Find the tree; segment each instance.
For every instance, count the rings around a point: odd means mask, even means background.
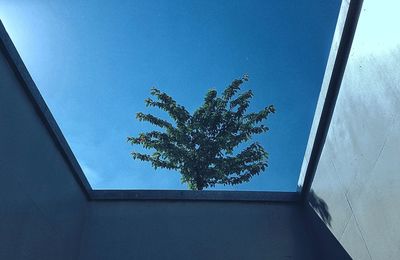
[[[219,184],[228,185],[234,185],[249,181],[254,176],[265,170],[267,166],[268,154],[260,144],[255,141],[238,153],[234,151],[237,146],[250,140],[252,135],[264,133],[269,130],[267,126],[260,124],[271,113],[275,112],[273,105],[268,106],[258,112],[246,114],[253,92],[249,90],[241,94],[237,94],[242,84],[249,80],[246,74],[243,78],[234,80],[223,92],[221,97],[217,97],[217,91],[213,89],[209,90],[205,96],[203,105],[198,108],[192,115],[182,106],[176,103],[175,99],[155,88],[151,88],[151,94],[156,100],[149,98],[145,100],[146,107],[156,107],[167,112],[174,121],[174,124],[152,115],[139,112],[136,116],[139,121],[146,121],[165,130],[142,133],[137,137],[128,137],[128,142],[135,144],[154,151],[151,155],[137,152],[131,152],[134,159],[150,162],[155,169],[160,168],[172,169],[180,171],[182,183],[187,183],[190,189],[199,190]]]

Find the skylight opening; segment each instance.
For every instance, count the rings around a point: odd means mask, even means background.
[[[125,141],[130,137],[138,137],[143,133],[160,129],[151,124],[140,122],[135,118],[138,112],[149,113],[178,126],[166,112],[146,105],[145,101],[154,87],[167,94],[186,109],[191,115],[204,104],[205,95],[213,88],[219,98],[232,82],[248,74],[248,81],[244,81],[238,94],[251,90],[253,94],[246,113],[256,113],[273,104],[276,111],[258,125],[264,124],[269,130],[253,136],[249,141],[241,143],[231,154],[236,155],[256,141],[268,154],[268,166],[250,179],[237,185],[227,185],[217,184],[207,190],[273,191],[296,191],[301,166],[340,6],[340,1],[325,3],[313,1],[291,3],[258,1],[190,1],[186,2],[170,1],[130,1],[117,5],[110,3],[100,5],[89,2],[60,1],[48,3],[23,4],[17,3],[0,4],[0,16],[20,54],[79,162],[92,187],[97,189],[182,190],[190,188],[189,182],[182,183],[182,175],[178,170],[159,167],[155,170],[150,163],[132,159],[131,151],[152,155],[154,150],[149,151]],[[219,161],[210,163],[210,168],[215,168]],[[201,144],[194,142],[195,149],[201,149]],[[210,133],[210,140],[216,136]],[[222,150],[222,154],[230,151]]]

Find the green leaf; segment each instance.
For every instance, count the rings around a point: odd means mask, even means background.
[[[276,112],[274,106],[270,105],[258,112],[246,114],[254,93],[250,90],[238,95],[243,83],[249,80],[248,75],[244,75],[241,79],[236,79],[225,89],[219,98],[216,90],[212,89],[206,93],[203,104],[191,114],[183,106],[178,104],[172,97],[156,88],[151,89],[150,93],[156,100],[149,98],[145,99],[146,106],[158,108],[166,112],[175,121],[175,126],[167,121],[150,114],[139,112],[136,116],[139,121],[145,121],[161,128],[164,131],[153,131],[142,133],[137,137],[128,137],[127,141],[134,145],[139,145],[146,149],[153,150],[151,154],[132,152],[133,159],[150,162],[155,169],[162,168],[177,170],[181,173],[181,183],[187,183],[190,189],[200,190],[220,184],[225,185],[235,185],[250,181],[252,177],[264,171],[268,165],[268,154],[260,144],[256,143],[250,144],[241,151],[236,151],[240,143],[246,143],[255,135],[264,133],[270,129],[262,123],[269,115]]]

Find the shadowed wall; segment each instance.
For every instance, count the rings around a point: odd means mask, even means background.
[[[80,239],[87,213],[88,203],[83,191],[74,178],[71,169],[50,134],[27,94],[22,84],[6,56],[5,50],[0,42],[1,53],[0,58],[0,259],[76,259],[79,253]]]

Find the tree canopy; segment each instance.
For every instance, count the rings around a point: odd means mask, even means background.
[[[234,80],[223,92],[221,96],[217,96],[217,91],[212,89],[207,92],[204,98],[204,103],[192,114],[187,111],[184,106],[180,105],[170,96],[153,87],[150,93],[154,98],[145,99],[146,107],[154,107],[164,110],[173,119],[173,123],[167,121],[150,114],[139,112],[136,116],[139,121],[146,121],[160,128],[160,132],[156,130],[139,134],[137,137],[127,137],[130,143],[152,150],[151,154],[132,152],[133,159],[150,162],[155,169],[160,168],[172,169],[181,172],[181,183],[187,183],[190,189],[199,190],[219,184],[228,185],[234,185],[249,181],[254,176],[265,170],[268,165],[268,154],[258,142],[249,143],[242,151],[236,152],[236,148],[242,143],[247,144],[253,135],[264,133],[270,129],[261,123],[271,113],[275,112],[274,106],[270,105],[258,112],[246,113],[253,95],[251,90],[239,94],[242,84],[248,80],[248,76],[244,75],[241,79]]]

